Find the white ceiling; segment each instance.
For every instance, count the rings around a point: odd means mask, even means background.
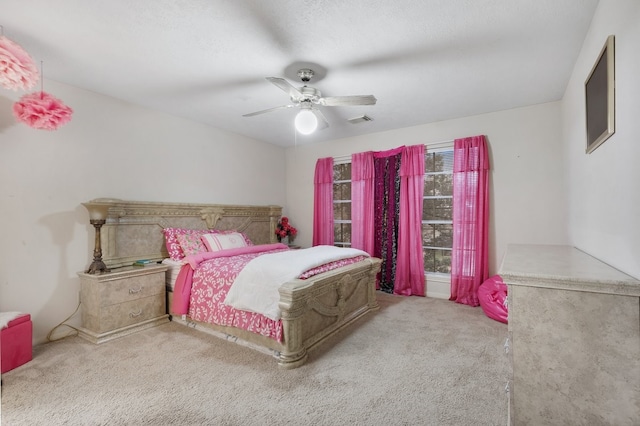
[[[50,79],[207,124],[270,143],[289,146],[365,134],[557,100],[561,99],[597,4],[595,0],[199,0],[1,0],[0,21],[5,35],[23,46],[38,64],[43,63],[45,80]],[[296,74],[300,67],[312,67],[318,75],[309,84],[328,96],[375,94],[376,106],[321,107],[331,126],[311,135],[294,137],[293,122],[296,110],[284,109],[247,118],[244,114],[290,103],[287,95],[264,77],[283,77],[296,86],[302,86]],[[354,125],[346,120],[366,114],[374,120]]]

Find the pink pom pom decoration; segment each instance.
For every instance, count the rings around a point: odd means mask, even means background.
[[[14,104],[13,109],[13,113],[17,120],[22,122],[35,129],[54,130],[70,121],[73,110],[58,99],[43,91],[41,92],[33,93],[22,96],[19,101]]]
[[[39,73],[35,64],[30,56],[21,46],[4,36],[0,36],[0,85],[7,89],[14,90],[22,89],[26,90],[34,87],[39,79]]]

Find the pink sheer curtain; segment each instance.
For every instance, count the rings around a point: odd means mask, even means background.
[[[452,261],[451,270],[451,295],[450,300],[472,306],[479,306],[478,288],[488,277],[489,184],[488,179],[489,162],[485,136],[482,135],[454,140],[453,233]]]
[[[394,288],[395,294],[408,296],[412,295],[425,296],[425,284],[424,261],[422,246],[422,223],[424,184],[424,158],[425,150],[424,145],[416,145],[403,148],[400,172],[401,179],[400,188],[400,199],[398,240],[396,274]]]
[[[333,222],[334,218],[333,211],[333,157],[319,158],[316,164],[314,183],[314,206],[313,229],[313,246],[322,245],[333,245],[334,241]]]
[[[374,159],[373,152],[369,151],[352,155],[351,176],[351,218],[352,224],[351,247],[363,250],[374,256]]]

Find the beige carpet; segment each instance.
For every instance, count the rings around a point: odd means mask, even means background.
[[[37,425],[505,425],[507,420],[507,400],[504,388],[508,377],[508,361],[503,348],[507,326],[486,317],[480,308],[473,308],[442,300],[414,297],[409,298],[378,294],[381,309],[365,318],[311,353],[307,364],[295,370],[280,370],[271,356],[174,323],[166,324],[100,345],[94,345],[76,337],[35,347],[33,361],[3,375],[1,408],[2,426]]]

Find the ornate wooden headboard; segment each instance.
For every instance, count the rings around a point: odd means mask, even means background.
[[[103,199],[91,200],[109,204],[106,223],[101,229],[103,260],[109,269],[129,265],[136,260],[141,259],[160,260],[168,257],[162,229],[169,227],[200,229],[236,230],[246,233],[255,244],[263,244],[276,242],[275,230],[283,208],[274,205],[260,206],[148,202]]]

